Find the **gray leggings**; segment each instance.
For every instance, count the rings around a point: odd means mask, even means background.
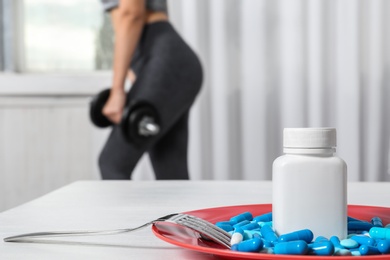
[[[176,32],[169,22],[157,22],[145,26],[137,49],[132,61],[131,67],[135,71],[137,78],[128,94],[128,102],[146,101],[154,106],[158,112],[161,129],[159,134],[141,145],[137,145],[126,142],[119,126],[113,126],[112,131],[99,157],[99,165],[101,173],[103,179],[130,179],[134,169],[144,152],[148,152],[153,168],[157,180],[176,179],[189,179],[187,163],[188,134],[188,122],[190,109],[201,87],[202,81],[202,71],[200,62],[196,55]]]

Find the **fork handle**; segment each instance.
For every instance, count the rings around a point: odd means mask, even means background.
[[[96,231],[80,231],[82,230],[74,231],[60,231],[40,232],[28,233],[10,237],[4,238],[4,242],[31,242],[36,239],[50,237],[60,237],[79,236],[83,236],[106,235],[111,235],[129,232],[135,231],[146,227],[154,223],[156,221],[151,221],[135,228],[123,229],[104,230]]]
[[[60,231],[40,232],[30,233],[13,236],[5,238],[4,239],[5,242],[38,242],[37,238],[54,237],[84,236],[105,235],[111,235],[129,232],[135,231],[146,227],[157,222],[161,221],[165,221],[174,216],[178,215],[178,213],[173,213],[148,222],[144,224],[134,228],[120,229],[105,230],[95,231]]]

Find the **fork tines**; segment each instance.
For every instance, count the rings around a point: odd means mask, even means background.
[[[192,229],[196,231],[217,243],[225,246],[230,249],[231,245],[230,244],[231,234],[209,222],[205,220],[191,215],[183,214],[179,214],[169,219],[169,220],[173,222],[187,227]]]

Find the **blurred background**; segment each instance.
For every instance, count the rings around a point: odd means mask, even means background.
[[[191,180],[270,180],[272,176],[272,161],[282,154],[282,132],[284,127],[336,127],[338,135],[337,154],[347,162],[349,181],[390,181],[390,131],[390,1],[384,0],[169,0],[169,13],[173,25],[200,56],[205,74],[203,89],[191,112],[189,157]],[[108,15],[103,13],[99,0],[0,0],[0,211],[13,207],[77,180],[100,180],[96,159],[109,131],[92,127],[88,117],[88,107],[91,96],[110,85],[112,60],[113,34]],[[137,167],[133,180],[152,180],[154,176],[146,156]]]

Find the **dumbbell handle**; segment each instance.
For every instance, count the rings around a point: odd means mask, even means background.
[[[153,118],[148,116],[144,116],[139,123],[138,127],[138,131],[139,135],[146,136],[152,136],[156,135],[160,132],[160,128],[159,125],[154,122]]]

